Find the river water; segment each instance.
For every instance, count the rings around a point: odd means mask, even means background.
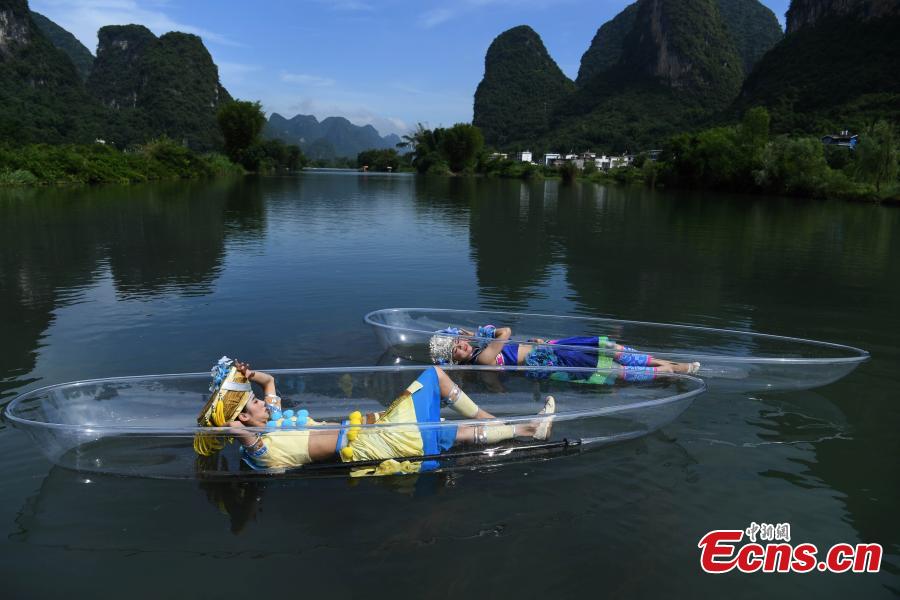
[[[889,597],[900,593],[900,405],[897,401],[900,270],[900,210],[875,206],[574,184],[307,171],[295,177],[99,188],[0,190],[0,403],[39,385],[93,377],[206,370],[221,354],[237,355],[260,368],[365,365],[384,360],[361,316],[379,307],[410,306],[509,310],[599,316],[744,329],[851,344],[871,351],[872,359],[837,384],[798,393],[701,395],[677,421],[655,434],[571,458],[404,480],[290,480],[218,484],[86,475],[50,465],[22,432],[0,423],[0,573],[5,597],[112,596],[214,597],[234,593],[395,597],[728,597]],[[711,529],[744,529],[751,523],[790,523],[793,543],[880,542],[886,551],[879,574],[707,575],[700,570],[698,540]]]

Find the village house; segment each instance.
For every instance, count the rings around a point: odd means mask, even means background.
[[[568,163],[573,163],[579,169],[584,169],[585,165],[593,163],[596,169],[605,171],[614,168],[629,166],[634,162],[635,156],[630,154],[624,154],[620,156],[608,156],[604,154],[598,155],[590,151],[587,151],[580,154],[570,153],[564,155],[559,153],[548,153],[544,154],[543,165],[553,167],[560,167]],[[655,153],[653,160],[657,159],[661,151],[655,150],[650,153]]]
[[[852,135],[846,129],[839,134],[830,134],[821,138],[822,143],[825,145],[835,145],[849,148],[854,150],[859,141],[857,133]]]

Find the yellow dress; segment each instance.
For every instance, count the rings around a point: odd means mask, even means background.
[[[441,424],[439,382],[434,368],[429,368],[400,395],[371,427],[359,427],[353,436],[348,436],[349,426],[341,431],[336,451],[343,462],[383,460],[379,465],[362,467],[351,470],[351,476],[411,473],[433,469],[438,465],[436,461],[409,461],[402,458],[437,454],[450,448],[455,443],[456,427],[450,424]],[[262,435],[265,447],[251,457],[249,453],[244,453],[245,461],[255,468],[271,469],[299,467],[312,461],[309,455],[309,429],[293,430],[280,430]]]

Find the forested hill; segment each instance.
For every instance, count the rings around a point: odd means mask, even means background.
[[[860,130],[881,117],[900,124],[900,2],[879,0],[793,0],[787,15],[787,35],[758,64],[746,81],[733,113],[738,114],[750,106],[763,105],[770,110],[774,131],[819,133],[844,129]]]
[[[475,93],[473,124],[480,128],[488,142],[505,148],[520,142],[526,142],[547,131],[554,111],[558,109],[559,104],[574,91],[575,87],[549,55],[539,35],[528,26],[518,26],[499,35],[489,47],[485,60],[485,74]]]
[[[600,150],[622,151],[653,147],[672,134],[695,126],[728,105],[737,94],[742,80],[742,61],[714,0],[638,0],[632,28],[624,38],[620,57],[616,64],[581,84],[577,92],[556,116],[551,134],[543,138],[544,146],[592,148]]]
[[[576,83],[581,87],[596,76],[615,66],[621,58],[623,48],[626,38],[634,26],[638,5],[635,3],[628,6],[615,17],[600,27],[593,39],[589,48],[582,57]]]
[[[783,36],[783,32],[775,14],[768,8],[756,0],[717,0],[718,7],[729,34],[733,39],[742,63],[745,74],[750,73],[755,65],[767,51],[771,49]]]
[[[896,0],[793,0],[786,15],[788,33],[795,33],[806,27],[814,26],[821,21],[831,18],[851,18],[857,21],[867,21],[883,17],[895,17],[900,16],[900,3]]]
[[[522,29],[540,44],[540,38],[529,28],[517,28],[499,35],[488,51],[484,78],[475,94],[474,121],[484,132],[487,143],[506,149],[525,144],[540,149],[588,148],[620,151],[659,143],[672,133],[701,124],[731,103],[739,91],[745,70],[781,37],[781,31],[773,14],[756,0],[638,0],[600,28],[582,59],[576,84],[572,86],[544,50],[543,45],[520,43],[518,48],[506,40]],[[496,47],[511,48],[505,60]]]
[[[0,140],[19,143],[38,142],[58,143],[72,141],[94,141],[94,127],[100,120],[99,107],[86,92],[74,65],[67,55],[53,46],[32,20],[26,0],[0,0]]]
[[[170,32],[158,38],[145,27],[138,25],[104,26],[98,33],[99,42],[96,60],[86,88],[112,115],[108,125],[102,128],[101,136],[120,145],[138,143],[154,136],[166,135],[197,150],[206,150],[221,147],[222,139],[215,118],[218,107],[232,99],[219,81],[217,68],[198,35]]]
[[[164,135],[199,151],[221,148],[222,140],[215,118],[218,108],[232,98],[219,82],[217,67],[198,36],[173,31],[158,38],[142,25],[103,27],[99,33],[98,55],[96,59],[69,33],[51,21],[30,11],[26,0],[0,0],[0,140],[8,144],[45,143],[88,143],[100,138],[126,148]]]
[[[760,58],[781,39],[783,33],[776,17],[769,9],[756,0],[716,0],[721,18],[740,58],[744,72],[749,73]],[[584,85],[593,77],[616,65],[621,58],[626,38],[634,27],[638,6],[637,2],[628,6],[614,18],[599,28],[590,46],[582,58],[579,73],[576,82],[580,85]]]
[[[394,148],[401,140],[397,135],[392,134],[382,137],[372,125],[358,126],[343,117],[329,117],[319,122],[313,115],[296,115],[289,120],[277,113],[272,113],[264,128],[263,136],[273,139],[280,139],[286,143],[299,145],[307,157],[314,160],[342,157],[355,157],[364,150]]]
[[[68,56],[76,68],[82,80],[86,80],[93,66],[94,57],[88,49],[72,34],[48,18],[38,13],[31,11],[31,17],[33,22],[53,45]]]

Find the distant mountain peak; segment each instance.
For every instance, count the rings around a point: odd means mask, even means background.
[[[394,148],[401,139],[397,136],[392,134],[382,138],[377,130],[370,123],[359,127],[343,116],[329,116],[319,122],[315,116],[298,114],[288,119],[277,113],[272,113],[263,131],[265,137],[279,139],[286,143],[299,145],[310,159],[329,159],[337,157],[355,157],[364,150]]]

